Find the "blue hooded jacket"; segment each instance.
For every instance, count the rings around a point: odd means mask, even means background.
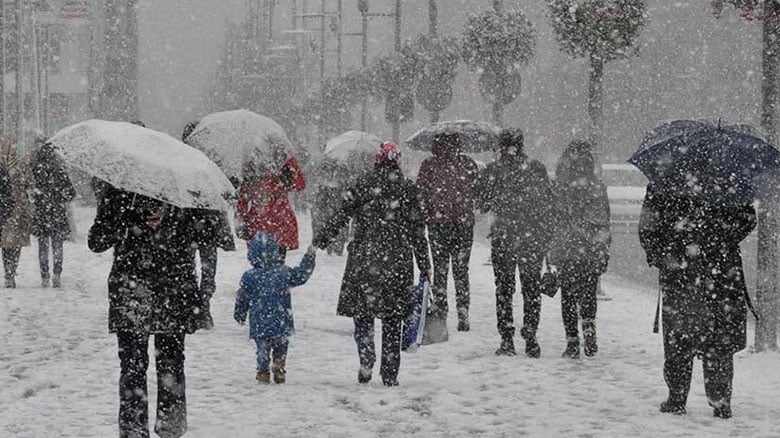
[[[306,254],[299,266],[294,268],[286,267],[280,258],[278,241],[268,233],[258,233],[249,244],[247,256],[253,268],[243,274],[236,300],[234,314],[235,321],[244,322],[249,312],[250,337],[254,339],[267,339],[288,336],[294,333],[294,325],[290,292],[290,288],[305,284],[312,274],[315,264],[315,256]]]

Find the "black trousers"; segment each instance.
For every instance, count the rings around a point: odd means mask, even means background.
[[[542,264],[542,255],[533,251],[523,251],[513,239],[495,238],[492,242],[492,253],[491,257],[494,273],[496,289],[496,300],[497,326],[499,334],[503,337],[512,337],[515,332],[513,313],[513,297],[516,287],[515,272],[519,270],[524,314],[521,335],[526,338],[535,336],[539,322],[541,307],[540,285]]]
[[[119,358],[121,367],[119,385],[119,438],[149,438],[148,417],[147,382],[146,375],[149,363],[148,349],[149,335],[130,333],[117,333]],[[156,363],[158,392],[157,397],[157,415],[154,430],[160,437],[181,437],[187,430],[184,365],[184,344],[185,334],[154,334],[154,351]]]
[[[561,291],[561,300],[562,316],[565,332],[567,338],[575,338],[579,336],[578,329],[578,320],[590,321],[595,320],[597,311],[597,294],[599,274],[595,266],[586,262],[576,261],[567,261],[562,264],[559,276]]]
[[[396,380],[400,368],[402,320],[397,318],[382,319],[382,351],[380,373],[383,380]],[[354,334],[361,366],[369,369],[373,368],[376,358],[374,338],[374,317],[354,317],[355,328]]]
[[[470,256],[473,244],[473,224],[450,223],[448,224],[432,224],[428,226],[428,232],[431,248],[433,267],[433,303],[440,316],[446,316],[448,312],[447,291],[447,284],[450,264],[451,264],[455,286],[456,298],[456,305],[458,310],[468,310],[470,303],[469,266]]]
[[[14,279],[16,275],[18,265],[21,251],[21,247],[16,247],[12,248],[2,248],[2,256],[5,274],[5,279]]]

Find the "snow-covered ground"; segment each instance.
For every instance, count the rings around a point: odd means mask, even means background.
[[[545,297],[540,332],[541,360],[493,355],[497,344],[491,267],[483,265],[489,254],[485,242],[479,242],[472,259],[472,332],[456,333],[450,320],[450,342],[421,348],[416,354],[404,354],[398,388],[383,388],[376,378],[368,387],[356,384],[357,358],[351,334],[351,321],[334,315],[344,259],[320,254],[313,280],[293,292],[297,329],[288,359],[288,384],[259,387],[254,380],[254,348],[245,328],[232,322],[234,291],[240,274],[246,267],[243,252],[222,254],[218,280],[219,290],[212,303],[216,328],[187,338],[187,390],[190,437],[324,436],[343,437],[403,436],[608,436],[613,437],[700,436],[780,437],[780,355],[740,353],[737,358],[732,420],[714,419],[704,397],[700,365],[696,369],[686,417],[659,414],[658,405],[666,395],[661,371],[662,353],[660,337],[651,333],[655,299],[651,285],[636,285],[615,277],[604,278],[604,287],[611,300],[599,302],[598,331],[601,351],[597,357],[574,361],[559,358],[565,344],[558,300]],[[81,241],[67,244],[63,290],[39,289],[35,246],[23,250],[18,290],[0,289],[0,437],[116,437],[118,363],[115,338],[107,332],[107,304],[106,281],[112,254],[91,255],[82,239],[91,219],[88,208],[77,211]],[[152,365],[149,373],[151,417],[153,422],[156,387]],[[308,238],[308,219],[302,218],[303,242]],[[516,315],[520,316],[521,300],[516,296]],[[288,258],[297,263],[300,250]]]

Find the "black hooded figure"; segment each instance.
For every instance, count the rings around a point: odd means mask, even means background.
[[[59,159],[55,156],[53,147],[41,138],[37,138],[32,170],[34,185],[34,191],[32,196],[33,206],[32,234],[38,237],[39,260],[42,286],[47,287],[51,278],[52,287],[61,287],[61,282],[60,278],[63,267],[63,244],[70,234],[71,230],[68,218],[67,204],[75,197],[75,190],[67,173]],[[50,277],[50,252],[52,265],[52,274]]]
[[[425,221],[414,183],[404,177],[399,166],[400,151],[395,144],[386,141],[377,155],[375,169],[359,178],[347,191],[339,209],[320,230],[314,241],[314,246],[321,249],[327,248],[352,217],[354,221],[354,236],[348,247],[348,257],[338,303],[337,314],[353,318],[355,326],[354,334],[360,361],[358,380],[362,384],[370,381],[376,356],[374,344],[374,319],[382,319],[382,355],[380,372],[384,386],[396,386],[400,366],[402,322],[411,314],[415,258],[421,275],[430,277],[429,247],[425,232]]]
[[[671,195],[650,183],[647,189],[639,224],[639,237],[649,265],[658,268],[663,306],[662,315],[664,354],[664,376],[669,392],[668,399],[661,404],[661,412],[685,414],[694,358],[699,356],[702,360],[706,395],[716,417],[731,418],[731,403],[733,372],[733,354],[746,347],[746,317],[749,304],[739,245],[756,226],[756,213],[751,205],[731,206],[717,205]]]
[[[200,321],[205,325],[200,328],[209,329],[213,328],[213,321],[210,311],[210,301],[216,289],[216,277],[218,258],[218,248],[227,251],[235,251],[235,246],[227,214],[223,212],[208,210],[189,210],[196,220],[197,242],[201,268],[199,289],[204,303],[208,304],[203,307],[204,316]],[[185,125],[182,134],[182,142],[187,143],[187,139],[197,126],[198,122],[190,122]]]
[[[496,355],[515,355],[514,341],[513,296],[515,292],[515,272],[519,270],[524,306],[523,326],[520,332],[526,343],[526,356],[534,358],[540,357],[540,348],[536,339],[541,307],[540,286],[542,263],[549,247],[553,225],[553,192],[545,166],[523,154],[523,135],[521,129],[505,129],[499,136],[499,158],[487,166],[480,174],[477,185],[477,207],[484,213],[492,212],[495,216],[490,233],[493,266],[496,288],[497,328],[502,340]]]

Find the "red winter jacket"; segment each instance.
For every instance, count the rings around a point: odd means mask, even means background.
[[[465,155],[448,153],[439,153],[423,161],[418,175],[417,184],[427,223],[432,224],[458,223],[473,224],[475,215],[475,187],[478,174],[477,164],[473,159]]]
[[[240,187],[237,214],[246,226],[246,236],[240,236],[249,240],[259,232],[266,232],[274,236],[281,247],[292,250],[298,248],[298,230],[296,216],[288,197],[288,191],[301,191],[305,189],[306,183],[299,164],[295,158],[290,158],[285,164],[281,173],[273,174],[268,173],[253,182],[243,181]]]

